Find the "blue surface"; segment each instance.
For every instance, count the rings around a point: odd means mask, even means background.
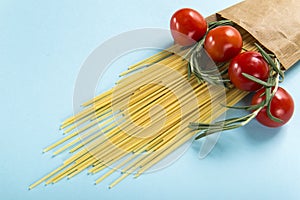
[[[286,81],[282,84],[294,97],[296,109],[293,119],[285,126],[279,129],[268,129],[261,126],[255,121],[243,128],[222,134],[218,143],[210,155],[203,160],[197,159],[197,144],[193,145],[178,161],[169,167],[155,173],[144,175],[137,179],[130,177],[111,190],[107,189],[111,178],[96,186],[92,182],[99,176],[87,176],[85,172],[70,180],[63,180],[57,184],[48,187],[40,186],[31,191],[27,190],[28,185],[58,166],[67,158],[66,154],[52,159],[50,153],[42,154],[42,149],[49,144],[63,137],[58,130],[59,123],[72,113],[72,103],[74,84],[81,65],[89,54],[102,42],[119,33],[137,28],[152,27],[168,28],[170,15],[176,10],[183,7],[193,7],[206,16],[236,3],[239,0],[213,1],[148,1],[144,0],[126,1],[82,1],[78,4],[71,0],[53,1],[32,1],[1,0],[0,5],[0,80],[2,113],[1,117],[0,166],[0,198],[7,200],[23,199],[27,200],[43,199],[47,200],[71,198],[75,200],[86,199],[184,199],[300,199],[300,162],[299,149],[300,133],[299,90],[300,64],[293,67],[286,75]],[[112,70],[110,80],[116,80],[121,69]]]

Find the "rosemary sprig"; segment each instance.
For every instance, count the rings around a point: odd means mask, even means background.
[[[267,81],[263,81],[253,76],[244,73],[243,76],[251,80],[260,84],[265,88],[265,92],[262,94],[266,97],[260,104],[247,106],[227,106],[225,107],[236,109],[243,109],[252,111],[253,112],[245,116],[227,119],[225,120],[216,122],[212,124],[200,123],[190,123],[189,127],[193,130],[200,130],[199,134],[195,138],[196,140],[211,134],[222,131],[227,130],[238,128],[247,124],[258,115],[258,114],[263,108],[267,108],[267,114],[269,118],[276,122],[281,122],[283,121],[273,116],[271,112],[271,102],[278,88],[279,82],[283,81],[284,77],[284,73],[280,67],[280,63],[276,57],[267,53],[257,44],[254,44],[257,46],[258,50],[269,65],[270,67],[270,72]]]
[[[219,20],[221,21],[217,21],[209,23],[207,31],[203,38],[191,47],[187,53],[183,56],[183,59],[188,60],[188,78],[190,78],[192,74],[194,74],[198,80],[199,83],[207,82],[211,84],[225,84],[226,87],[226,83],[230,81],[228,79],[224,79],[220,76],[227,72],[227,69],[223,69],[224,64],[220,64],[217,68],[213,70],[209,69],[205,69],[205,67],[201,65],[201,58],[209,62],[208,64],[211,65],[215,66],[215,63],[209,59],[208,55],[205,54],[207,53],[203,50],[203,46],[207,33],[214,28],[219,27],[217,26],[233,25],[233,22],[229,20]]]
[[[193,130],[201,130],[200,134],[196,136],[195,140],[201,139],[202,138],[208,135],[210,135],[214,133],[222,131],[235,129],[245,125],[249,123],[250,121],[256,117],[259,112],[263,107],[260,107],[260,108],[256,110],[252,113],[245,116],[239,118],[235,118],[227,119],[223,121],[216,122],[215,124],[208,124],[196,123],[192,123],[188,126]]]

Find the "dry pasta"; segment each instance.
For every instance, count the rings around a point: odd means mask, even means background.
[[[80,112],[64,121],[61,126],[66,136],[61,140],[44,149],[45,152],[55,149],[54,156],[66,150],[72,154],[62,165],[28,187],[31,189],[44,182],[48,184],[55,183],[64,178],[71,178],[86,169],[93,175],[110,166],[114,165],[110,170],[97,179],[95,183],[99,183],[114,172],[121,173],[119,177],[110,184],[110,189],[133,172],[136,178],[149,169],[185,143],[193,138],[197,132],[191,131],[187,126],[189,122],[200,121],[204,123],[209,123],[226,111],[226,107],[221,105],[225,98],[227,105],[234,105],[248,93],[235,89],[226,89],[224,98],[224,90],[218,89],[219,86],[213,86],[205,83],[199,84],[194,76],[188,81],[187,74],[187,61],[177,54],[172,52],[176,51],[183,55],[187,50],[180,50],[180,46],[175,45],[142,61],[129,67],[121,76],[127,76],[118,81],[115,87],[84,103],[84,109]],[[240,28],[244,43],[244,49],[254,50],[254,38]],[[157,105],[161,105],[159,109],[152,109]],[[216,103],[212,105],[212,99]],[[209,92],[213,89],[214,93]]]

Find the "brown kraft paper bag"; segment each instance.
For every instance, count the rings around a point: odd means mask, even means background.
[[[296,63],[300,58],[300,0],[246,0],[233,6],[219,12],[207,18],[207,22],[223,19],[229,19],[245,30],[250,34],[262,45],[271,52],[278,58],[284,68],[287,69]]]

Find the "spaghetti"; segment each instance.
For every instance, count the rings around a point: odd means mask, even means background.
[[[127,76],[118,81],[115,87],[84,103],[84,109],[80,112],[64,121],[61,126],[66,136],[61,140],[44,149],[45,152],[55,149],[54,156],[68,149],[72,154],[62,165],[28,187],[31,189],[44,182],[48,184],[55,183],[64,178],[71,178],[86,169],[90,174],[95,174],[110,166],[115,165],[108,171],[95,181],[96,185],[119,169],[122,175],[110,184],[110,189],[133,172],[136,178],[152,167],[188,141],[194,138],[197,132],[190,130],[187,126],[189,122],[198,121],[205,123],[209,123],[226,111],[226,107],[221,105],[225,98],[227,105],[232,106],[242,99],[248,93],[235,89],[226,89],[215,86],[204,83],[199,84],[194,76],[188,81],[187,62],[180,57],[188,50],[181,50],[181,46],[173,45],[173,46],[142,61],[129,67],[127,71],[123,72],[119,76]],[[255,39],[245,31],[239,28],[244,42],[244,49],[255,50]],[[161,108],[154,109],[157,104]],[[212,95],[209,90],[215,90]]]

